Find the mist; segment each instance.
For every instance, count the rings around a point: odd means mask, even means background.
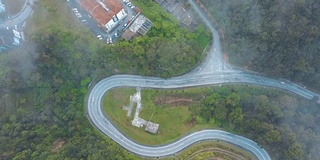
[[[319,27],[314,27],[320,25],[319,16],[319,9],[318,1],[312,0],[307,1],[293,0],[294,1],[282,0],[278,1],[242,0],[225,1],[221,0],[214,0],[210,1],[202,1],[218,22],[219,28],[225,31],[225,52],[229,53],[229,58],[231,63],[244,68],[248,68],[268,76],[276,78],[281,77],[302,85],[316,92],[320,92],[319,77],[320,65],[319,67],[320,53],[319,48],[320,32]],[[293,132],[296,140],[300,143],[303,150],[303,159],[319,159],[320,129],[318,124],[320,111],[319,105],[312,101],[297,98],[293,94],[292,97],[282,97],[275,98],[273,103],[283,111],[284,115],[276,124],[282,127],[288,129]],[[289,140],[282,136],[287,142]]]
[[[31,33],[23,33],[28,37],[13,49],[0,53],[0,104],[0,116],[7,117],[4,121],[8,120],[7,124],[13,124],[14,118],[7,118],[18,109],[38,107],[40,114],[29,119],[20,109],[20,121],[37,124],[44,123],[43,128],[50,128],[52,123],[57,127],[72,126],[62,131],[72,130],[69,135],[57,133],[57,137],[70,138],[71,134],[80,132],[80,118],[83,100],[80,95],[87,92],[87,85],[81,80],[86,78],[90,80],[91,72],[101,78],[117,73],[127,73],[151,75],[161,72],[164,77],[170,77],[173,72],[180,69],[181,73],[188,71],[185,66],[174,63],[166,63],[170,60],[174,61],[179,54],[181,63],[184,62],[189,67],[196,64],[197,58],[192,59],[189,57],[197,57],[196,52],[200,48],[195,41],[188,45],[188,40],[170,42],[165,39],[155,38],[158,31],[165,30],[160,26],[158,30],[152,29],[149,44],[139,44],[143,41],[132,43],[126,42],[108,46],[99,41],[94,41],[96,37],[75,16],[65,3],[56,3],[48,0],[39,2],[35,7],[39,13],[28,19],[27,27]],[[273,7],[267,8],[264,1],[252,0],[206,0],[207,6],[217,20],[219,26],[225,33],[225,51],[229,54],[230,62],[240,67],[250,69],[270,77],[290,79],[298,84],[305,84],[308,89],[319,91],[320,81],[320,68],[319,29],[320,23],[315,18],[320,16],[315,12],[318,8],[311,6],[317,3],[306,2],[299,0],[290,1],[282,0],[269,3]],[[294,133],[295,141],[299,142],[303,151],[303,156],[307,159],[320,159],[320,126],[316,124],[320,121],[320,106],[312,101],[291,95],[270,98],[271,104],[281,109],[284,114],[276,123],[277,127],[289,130]],[[10,4],[11,0],[1,0],[8,6],[10,18],[18,11],[17,6]],[[39,82],[49,84],[41,89],[36,87]],[[47,18],[55,16],[55,21],[46,22]],[[291,141],[282,133],[282,141]],[[39,55],[44,55],[44,61],[38,62]],[[35,132],[30,131],[31,138],[37,137]],[[38,35],[36,43],[32,39]],[[39,64],[44,66],[40,72]],[[187,50],[185,54],[180,54],[183,50]],[[40,29],[37,24],[43,24]],[[39,42],[49,42],[47,45]],[[13,135],[20,135],[17,133],[9,133]],[[201,34],[205,35],[205,28]],[[16,130],[20,129],[28,125],[24,125]],[[43,79],[49,79],[46,81],[39,81]],[[299,15],[299,10],[304,13]],[[144,46],[148,49],[140,49]],[[81,87],[81,92],[77,90]],[[43,133],[44,137],[49,137]],[[53,127],[52,131],[57,129]],[[6,136],[10,135],[6,132]]]

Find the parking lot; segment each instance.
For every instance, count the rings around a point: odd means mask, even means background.
[[[120,1],[123,5],[125,12],[126,10],[127,15],[124,19],[120,20],[116,27],[115,27],[108,33],[97,25],[97,24],[87,12],[80,6],[80,2],[77,0],[67,0],[69,6],[76,18],[78,18],[80,22],[88,28],[94,35],[98,39],[104,41],[108,43],[114,43],[122,34],[124,30],[128,25],[135,17],[137,13],[135,12],[136,7],[128,0]]]

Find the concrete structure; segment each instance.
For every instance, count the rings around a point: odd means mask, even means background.
[[[80,3],[81,5],[92,18],[96,21],[97,25],[108,32],[110,32],[114,27],[118,25],[119,21],[120,21],[126,17],[127,15],[122,4],[119,0],[81,0]]]
[[[140,14],[132,23],[129,27],[124,33],[122,36],[125,40],[129,40],[135,35],[138,33],[142,35],[145,35],[151,27],[152,26],[152,22],[147,18],[144,16]]]
[[[146,127],[145,130],[151,133],[156,134],[157,133],[159,128],[159,124],[153,123],[149,121],[146,123]]]
[[[139,116],[139,112],[142,108],[143,107],[141,103],[141,90],[138,86],[137,91],[133,96],[130,96],[130,102],[129,106],[123,106],[123,110],[127,110],[128,111],[127,116],[130,117],[132,112],[133,104],[133,103],[137,103],[136,114],[135,112],[135,117],[138,117]]]
[[[122,38],[123,38],[128,41],[131,39],[132,39],[132,37],[136,34],[134,33],[129,30],[124,30],[126,31],[122,34]]]
[[[143,104],[141,102],[141,90],[138,86],[137,88],[137,92],[132,96],[130,96],[130,102],[129,106],[123,106],[123,110],[127,110],[127,116],[130,117],[132,112],[133,104],[134,103],[138,104],[137,105],[136,110],[134,115],[134,119],[132,121],[132,125],[138,127],[143,127],[143,125],[147,125],[146,126],[145,130],[152,133],[156,134],[158,130],[159,126],[159,124],[154,123],[150,121],[147,121],[139,117],[140,110],[143,108]]]

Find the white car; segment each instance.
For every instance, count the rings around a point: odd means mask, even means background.
[[[100,41],[101,40],[103,39],[101,35],[97,35],[97,37]]]
[[[79,13],[76,13],[76,16],[80,18],[83,16]]]

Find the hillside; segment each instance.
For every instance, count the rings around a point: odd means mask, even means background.
[[[319,9],[320,5],[317,0],[300,1],[296,0],[292,1],[278,0],[280,1],[246,0],[231,0],[227,1],[219,0],[204,1],[201,2],[206,6],[217,22],[219,28],[224,31],[224,42],[225,52],[229,53],[229,58],[232,63],[241,67],[250,69],[272,77],[282,77],[304,85],[319,92],[320,86],[320,22],[319,18],[320,14]]]

